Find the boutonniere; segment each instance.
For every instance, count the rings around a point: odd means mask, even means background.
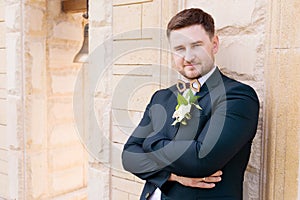
[[[172,124],[173,125],[177,125],[175,124],[180,123],[183,125],[187,125],[187,120],[191,119],[192,117],[190,113],[192,106],[195,106],[197,109],[202,110],[202,108],[198,105],[197,101],[200,97],[194,95],[191,89],[187,89],[189,90],[182,95],[179,92],[177,98],[177,103],[178,103],[176,107],[172,117],[176,119],[175,120]]]

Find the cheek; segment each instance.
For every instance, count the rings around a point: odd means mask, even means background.
[[[183,61],[183,57],[178,55],[173,55],[173,59],[175,64],[178,65],[180,65]]]

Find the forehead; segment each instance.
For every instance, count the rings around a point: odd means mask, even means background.
[[[203,25],[193,25],[191,26],[190,26],[175,30],[171,31],[169,40],[170,40],[171,47],[172,46],[179,45],[183,43],[191,43],[199,41],[203,41],[202,42],[209,40],[209,36],[205,30],[202,26]]]

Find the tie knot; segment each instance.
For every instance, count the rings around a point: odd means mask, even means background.
[[[190,89],[196,92],[200,92],[200,89],[201,85],[198,79],[192,79],[194,80],[190,80],[189,83],[187,83],[181,80],[178,80],[177,85],[176,84],[178,91],[182,93],[183,92],[187,89]]]

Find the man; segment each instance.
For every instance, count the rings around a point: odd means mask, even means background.
[[[214,21],[212,17],[200,9],[185,9],[173,17],[168,24],[167,33],[176,70],[185,77],[186,81],[190,81],[191,90],[185,90],[186,86],[182,83],[156,92],[147,107],[140,123],[128,140],[124,147],[122,158],[124,168],[142,179],[147,180],[140,199],[155,199],[188,200],[201,199],[237,200],[242,199],[242,189],[244,174],[249,158],[252,141],[255,135],[258,121],[259,103],[256,93],[251,87],[229,78],[222,74],[216,66],[214,57],[218,50],[219,42],[218,38],[215,34]],[[183,104],[190,109],[184,114],[185,123],[174,123],[174,117],[182,114],[173,114],[184,101],[182,97],[189,101],[188,94],[192,92],[199,97],[194,104]]]

